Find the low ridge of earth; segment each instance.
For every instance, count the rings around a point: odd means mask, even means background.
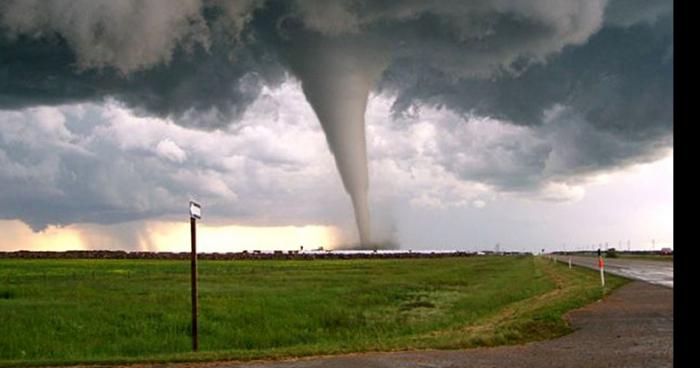
[[[380,353],[365,353],[274,361],[186,363],[172,364],[130,365],[129,368],[254,368],[305,368],[326,367],[330,368],[361,367],[373,368],[388,367],[547,367],[673,367],[673,289],[636,281],[623,286],[600,301],[568,313],[566,317],[576,331],[560,338],[521,345],[459,350],[434,350]]]

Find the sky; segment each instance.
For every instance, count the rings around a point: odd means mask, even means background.
[[[0,1],[0,206],[0,250],[121,249],[125,250],[186,251],[189,247],[187,207],[191,198],[203,204],[198,244],[205,252],[353,247],[419,249],[518,250],[589,249],[600,246],[640,249],[673,247],[673,3],[669,1],[477,1],[473,2],[369,1],[148,1]]]

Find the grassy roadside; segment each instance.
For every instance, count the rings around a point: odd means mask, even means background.
[[[607,274],[606,279],[606,288],[601,288],[598,273],[585,268],[577,267],[570,268],[562,263],[553,263],[547,259],[532,258],[541,272],[545,273],[557,286],[548,292],[512,304],[493,314],[478,321],[472,326],[465,326],[461,328],[434,332],[417,340],[417,348],[437,347],[442,348],[468,348],[482,346],[511,345],[558,337],[574,331],[563,316],[566,312],[579,308],[598,300],[630,281],[623,278]]]
[[[476,257],[462,258],[397,260],[202,262],[200,269],[200,353],[189,353],[188,263],[175,261],[3,260],[0,264],[0,321],[6,332],[0,336],[0,366],[90,363],[118,363],[273,358],[368,351],[437,348],[458,348],[519,343],[558,336],[571,330],[561,316],[567,311],[599,299],[602,295],[596,272],[577,268],[570,270],[565,266],[534,257]],[[621,278],[608,277],[608,292],[626,282]]]

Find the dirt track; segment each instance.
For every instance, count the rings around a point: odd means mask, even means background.
[[[268,362],[218,362],[191,364],[176,364],[134,365],[129,367],[207,368],[314,368],[319,367],[340,368],[419,367],[577,367],[673,367],[673,289],[641,282],[632,282],[601,301],[569,313],[567,317],[577,331],[562,338],[516,346],[462,350],[382,353],[369,353]]]

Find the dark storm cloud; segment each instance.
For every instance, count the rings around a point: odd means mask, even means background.
[[[550,179],[607,170],[657,158],[662,149],[672,145],[673,119],[673,19],[667,14],[650,23],[643,22],[630,26],[608,26],[597,32],[584,46],[567,48],[544,64],[531,65],[522,72],[493,79],[456,79],[451,75],[416,61],[404,61],[391,65],[381,83],[387,88],[399,91],[394,107],[395,114],[404,113],[412,107],[428,104],[444,106],[467,115],[488,116],[518,125],[534,127],[543,136],[549,136],[547,144],[526,146],[523,142],[514,142],[503,150],[515,158],[512,165],[519,170],[499,170],[499,165],[477,170],[470,166],[461,166],[452,153],[460,146],[443,145],[442,162],[462,178],[490,183],[504,189],[520,189],[539,185]],[[556,107],[564,111],[547,120],[545,112]],[[561,161],[554,167],[547,164],[548,159]]]
[[[415,104],[425,103],[442,104],[458,111],[502,119],[521,125],[537,125],[542,123],[544,111],[556,104],[562,104],[580,113],[598,128],[642,138],[647,132],[653,133],[655,129],[666,131],[671,127],[673,118],[672,111],[673,92],[672,19],[667,16],[652,26],[641,24],[630,27],[607,27],[598,32],[584,46],[568,48],[544,64],[534,64],[517,74],[485,79],[455,79],[454,76],[424,64],[417,60],[403,60],[392,65],[385,74],[383,86],[400,91],[394,108],[398,113]]]
[[[182,123],[208,127],[231,123],[256,98],[262,85],[274,85],[282,80],[289,58],[284,58],[288,24],[295,24],[330,38],[357,34],[375,47],[385,46],[393,52],[379,85],[397,92],[396,111],[401,111],[413,103],[440,103],[457,110],[505,119],[516,124],[535,125],[541,123],[543,111],[556,103],[570,106],[594,126],[637,136],[667,131],[672,121],[673,30],[672,1],[633,2],[619,0],[607,4],[595,1],[525,2],[439,2],[432,4],[417,1],[385,2],[302,1],[293,3],[243,1],[234,12],[217,2],[177,1],[170,17],[190,20],[184,25],[154,27],[153,37],[137,33],[150,31],[147,27],[132,30],[123,25],[106,25],[100,14],[101,2],[89,2],[78,11],[97,19],[78,26],[57,19],[68,12],[62,2],[0,1],[5,14],[0,20],[0,107],[7,109],[114,97],[144,113],[177,117]],[[132,11],[146,21],[168,24],[153,15],[159,8]],[[152,50],[131,50],[143,36]],[[296,52],[314,58],[314,50],[307,47]],[[109,5],[120,10],[128,5]]]
[[[171,118],[180,125],[209,129],[233,125],[258,97],[264,86],[277,86],[290,74],[299,79],[317,113],[333,104],[313,96],[312,85],[355,90],[372,86],[395,95],[394,118],[425,105],[442,106],[466,116],[488,117],[529,129],[533,132],[487,148],[479,164],[456,157],[467,142],[446,123],[434,153],[435,161],[464,180],[486,183],[503,190],[529,190],[547,183],[650,160],[672,145],[673,107],[673,1],[630,2],[625,0],[513,1],[255,1],[102,1],[92,0],[64,1],[0,0],[0,109],[17,110],[34,106],[117,100],[139,114]],[[99,169],[110,159],[82,155],[78,160],[32,160],[33,149],[5,140],[0,147],[0,165],[19,170],[3,179],[37,183],[24,187],[25,193],[17,196],[7,192],[2,201],[17,209],[12,214],[40,227],[58,220],[51,204],[59,203],[66,222],[81,221],[82,205],[73,199],[81,193],[94,193],[106,209],[90,211],[90,221],[111,222],[168,213],[167,201],[119,210],[99,188],[76,186],[74,192],[56,194],[47,179],[59,181],[61,188],[70,188],[66,181],[86,173],[102,172],[102,185],[123,188],[112,195],[129,197],[129,176],[113,174],[130,171],[129,166]],[[318,61],[339,59],[353,64],[363,82],[352,86],[335,77],[343,72]],[[333,127],[328,123],[323,125],[342,174],[340,149],[334,148]],[[181,153],[165,142],[162,153],[176,161]],[[158,192],[147,193],[143,201],[160,199]],[[331,93],[315,93],[334,102]],[[381,57],[362,57],[369,50]],[[138,183],[138,187],[158,186],[154,183]],[[140,170],[156,170],[143,163]],[[169,188],[174,193],[183,188]]]
[[[277,60],[289,37],[287,27],[297,25],[310,31],[295,34],[318,34],[331,40],[346,35],[354,35],[392,51],[396,66],[408,61],[435,68],[455,77],[488,76],[521,59],[540,60],[567,45],[583,43],[602,23],[603,1],[530,2],[526,3],[496,2],[440,2],[429,4],[418,1],[389,2],[333,1],[266,2],[244,1],[232,5],[228,2],[184,0],[165,2],[149,2],[147,7],[132,1],[6,1],[1,2],[0,71],[0,106],[7,108],[82,100],[92,100],[112,96],[146,112],[174,116],[183,122],[203,120],[198,125],[228,124],[255,98],[261,84],[274,84],[282,77],[284,60]],[[307,57],[314,59],[313,49],[307,49]]]
[[[0,36],[0,105],[4,109],[14,109],[38,105],[53,105],[75,102],[101,100],[110,97],[120,100],[139,112],[164,117],[171,116],[184,124],[207,128],[219,127],[238,117],[256,97],[264,84],[273,85],[282,80],[283,72],[276,61],[254,47],[234,48],[236,59],[233,63],[229,55],[232,50],[216,44],[207,51],[199,48],[189,53],[178,49],[172,61],[167,64],[158,64],[144,71],[137,71],[124,75],[111,68],[99,69],[76,70],[76,60],[73,52],[61,38],[35,39],[24,37],[14,40]]]

